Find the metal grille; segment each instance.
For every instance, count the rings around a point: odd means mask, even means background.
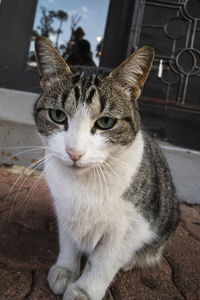
[[[153,67],[153,71],[147,84],[147,87],[144,93],[150,97],[160,99],[169,102],[175,102],[182,105],[191,105],[200,108],[200,0],[156,1],[141,0],[137,2],[137,14],[133,17],[132,32],[132,39],[130,39],[130,43],[128,51],[129,53],[141,46],[145,44],[151,45],[156,49],[156,54]]]

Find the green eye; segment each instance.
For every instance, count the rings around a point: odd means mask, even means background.
[[[104,130],[112,128],[116,123],[117,120],[109,117],[104,117],[96,121],[96,123],[97,127]]]
[[[60,124],[63,124],[64,122],[67,118],[66,114],[63,111],[59,110],[53,110],[53,109],[49,111],[50,116],[53,121]]]

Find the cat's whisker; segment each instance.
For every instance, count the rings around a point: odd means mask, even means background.
[[[101,165],[98,166],[100,171],[102,175],[103,181],[104,181],[107,194],[107,199],[109,199],[109,191],[107,181],[106,179],[103,171]]]
[[[30,194],[34,192],[35,189],[39,183],[40,179],[41,181],[42,176],[44,176],[44,172],[43,170],[39,176],[36,181],[37,181],[33,186],[29,193],[30,193]],[[49,170],[50,165],[48,165],[48,161],[53,157],[50,155],[48,156],[46,156],[45,158],[46,170],[46,174]],[[27,196],[24,202],[25,202],[28,197],[29,196]],[[31,197],[28,199],[30,200],[32,196],[31,194]]]
[[[39,176],[38,176],[33,185],[31,189],[28,193],[25,199],[22,204],[22,205],[27,202],[26,207],[27,209],[28,204],[30,201],[33,195],[34,191],[37,187],[40,181],[44,175],[44,171],[43,170]],[[51,156],[50,156],[46,158],[45,160],[46,164],[50,158],[51,160]],[[46,170],[48,171],[48,167],[50,166],[47,166]]]
[[[17,197],[16,196],[14,200],[11,208],[10,211],[9,220],[11,217],[15,206],[16,200],[17,202]],[[36,182],[35,182],[31,189],[32,193],[33,191],[33,187],[35,189],[36,188],[35,184],[36,186]],[[33,172],[30,173],[28,177],[32,175],[31,174],[36,170],[34,168]],[[26,201],[28,197],[26,197],[26,198],[23,202],[22,204],[24,204]],[[44,172],[42,172],[39,177],[41,176],[42,178],[43,173]],[[28,179],[27,177],[25,181]],[[38,177],[36,180],[37,182]],[[25,183],[24,181],[23,185]],[[39,183],[38,181],[37,184]]]
[[[95,171],[93,165],[91,169],[90,167],[89,174],[90,172],[90,177],[92,180],[92,187],[96,186],[95,185],[96,176]]]
[[[35,182],[32,187],[30,191],[28,193],[25,199],[22,203],[21,206],[22,206],[26,201],[28,205],[28,203],[30,200],[32,196],[32,194],[31,196],[30,194],[33,193],[33,192],[39,183],[39,182],[43,175],[43,172],[41,172],[41,173],[35,181]],[[9,218],[11,218],[12,214],[12,209],[13,211],[14,207],[13,205],[11,212],[10,210],[10,214]],[[28,200],[28,198],[29,194],[30,195],[30,198]],[[25,211],[27,207],[27,206],[26,204],[26,206]]]
[[[29,170],[31,169],[40,162],[38,161],[33,163],[32,163],[24,170],[22,174],[20,174],[12,186],[10,190],[8,195],[6,197],[2,205],[1,209],[3,209],[6,203],[10,196],[16,185],[19,181],[26,173],[27,171],[31,171]]]
[[[32,187],[29,191],[24,201],[22,202],[24,203],[30,201],[34,191],[38,185],[39,183],[39,182],[44,175],[44,174],[42,171],[41,173],[37,178],[34,183]]]
[[[31,170],[27,168],[26,170],[29,170],[30,172],[26,178],[25,176],[25,178],[21,184],[16,194],[11,208],[10,216],[11,218],[12,212],[13,210],[19,194],[21,190],[25,183],[28,179],[35,171],[37,167],[41,166],[43,162],[47,157],[46,155],[45,157],[41,159],[33,165],[36,167],[30,171]],[[23,174],[19,177],[22,177],[25,173],[24,171]]]
[[[108,161],[106,161],[102,164],[109,168],[112,173],[113,173],[118,179],[119,175],[112,167],[112,164]]]
[[[25,153],[30,152],[38,151],[44,149],[44,146],[43,148],[41,147],[42,148],[30,149],[26,150],[16,153],[9,157],[5,160],[3,162],[4,164],[9,160],[15,157]]]
[[[115,176],[116,172],[113,173],[112,167],[111,169],[110,165],[109,167],[108,164],[103,164],[102,166],[104,169],[106,177],[107,175],[108,177],[108,178],[111,184],[116,184],[116,181],[115,181],[113,176],[112,176],[114,173]],[[117,178],[118,180],[118,176],[117,174]],[[118,181],[117,182],[118,184]]]
[[[107,160],[107,162],[112,169],[115,169],[115,173],[118,172],[119,172],[118,174],[120,174],[120,172],[121,168],[124,167],[126,168],[127,166],[127,162],[125,162],[118,160],[120,161],[110,159],[108,162]],[[114,170],[113,171],[114,173]]]
[[[100,183],[101,196],[102,195],[103,197],[103,186],[100,174],[99,175],[98,167],[96,166],[94,166],[94,170],[95,170]]]
[[[117,164],[115,163],[117,162],[112,163],[111,161],[107,161],[103,163],[109,168],[109,169],[118,181],[118,178],[120,183],[120,170],[122,166],[123,165]]]
[[[114,162],[117,163],[117,165],[121,167],[122,166],[127,166],[127,161],[122,160],[113,156],[110,156],[108,161],[109,161],[111,164],[113,160],[113,164]]]
[[[19,149],[30,148],[34,148],[47,149],[47,147],[43,146],[34,146],[24,145],[26,146],[22,146],[10,147],[1,147],[0,145],[0,149]]]

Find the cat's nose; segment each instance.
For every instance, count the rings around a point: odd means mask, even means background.
[[[75,151],[70,149],[68,150],[67,151],[67,152],[73,162],[75,162],[79,160],[85,153],[80,151]]]

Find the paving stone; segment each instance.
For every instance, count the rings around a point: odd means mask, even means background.
[[[54,295],[51,291],[48,286],[47,279],[47,272],[38,271],[34,273],[33,284],[32,290],[30,295],[28,296],[26,300],[61,300],[62,297],[60,296]]]
[[[16,196],[17,190],[8,198],[6,205],[0,212],[0,300],[8,299],[17,300],[58,300],[62,297],[53,295],[48,286],[46,277],[50,266],[55,262],[58,252],[58,236],[55,216],[52,207],[52,201],[45,182],[43,178],[37,182],[37,176],[31,176],[27,178],[22,177],[22,180],[26,179],[23,187],[19,193],[16,202],[11,218],[9,217],[13,202]],[[192,206],[181,204],[181,222],[175,234],[169,244],[160,265],[151,268],[139,269],[136,268],[126,273],[119,272],[113,282],[104,300],[180,300],[185,299],[192,300],[196,300],[200,299],[200,234],[199,230],[200,212],[200,207],[196,205]],[[6,170],[0,169],[0,208],[2,203],[19,174],[14,174]],[[33,192],[31,198],[29,192],[35,187]],[[20,184],[19,181],[16,185],[19,190]]]
[[[182,293],[185,297],[185,299],[195,300],[200,299],[200,242],[195,239],[180,225],[177,230],[176,235],[174,235],[168,247],[165,255],[168,261],[172,268],[173,272],[173,281],[174,283]]]
[[[125,273],[121,272],[118,274],[111,287],[113,295],[116,300],[124,300],[122,299],[131,300],[155,300],[153,299],[162,300],[173,299],[179,300],[184,299],[177,289],[171,281],[172,271],[170,267],[164,258],[158,266],[141,269],[135,268],[131,271]]]
[[[192,235],[200,241],[200,213],[199,206],[192,206],[194,207],[184,204],[182,204],[181,207],[181,220],[185,229]]]
[[[16,194],[16,191],[19,189],[20,185],[20,181],[16,183],[15,187],[13,190],[12,188],[18,177],[19,176],[15,174],[11,174],[5,171],[0,169],[0,211],[5,210],[7,207],[7,202],[10,202],[10,204],[12,199],[13,201],[13,194]],[[22,187],[22,191],[23,190],[28,187],[26,186],[27,187]]]
[[[15,300],[19,300],[24,299],[31,289],[32,277],[31,271],[20,270],[16,270],[8,268],[9,267],[2,265],[0,262],[0,299],[3,300],[11,300],[11,299]]]
[[[0,212],[2,217],[9,219],[9,221],[18,223],[22,225],[27,228],[35,230],[46,230],[51,228],[51,226],[55,227],[55,217],[52,206],[52,202],[49,191],[45,182],[44,179],[40,179],[35,189],[31,191],[38,177],[31,177],[29,178],[25,177],[26,181],[26,186],[20,190],[19,194],[18,192],[19,186],[13,190],[11,195],[8,198],[7,196],[1,197],[0,195]],[[13,176],[11,180],[15,181],[18,175],[14,174],[14,178]],[[3,186],[7,183],[4,181]],[[5,192],[2,194],[7,195]],[[1,178],[1,171],[0,176]],[[1,196],[1,189],[0,194]],[[8,179],[5,180],[8,181]]]
[[[33,280],[33,285],[32,290],[30,294],[27,298],[26,300],[61,300],[62,298],[62,296],[58,295],[54,295],[52,291],[50,289],[48,285],[47,278],[47,273],[49,272],[38,271],[34,273]],[[113,300],[113,298],[109,290],[108,290],[103,300]]]
[[[36,231],[27,229],[20,225],[16,223],[9,223],[1,222],[0,225],[1,247],[0,250],[0,261],[7,265],[11,267],[21,267],[25,269],[34,269],[32,270],[48,269],[51,265],[55,261],[58,250],[57,234],[55,232],[43,231]]]

